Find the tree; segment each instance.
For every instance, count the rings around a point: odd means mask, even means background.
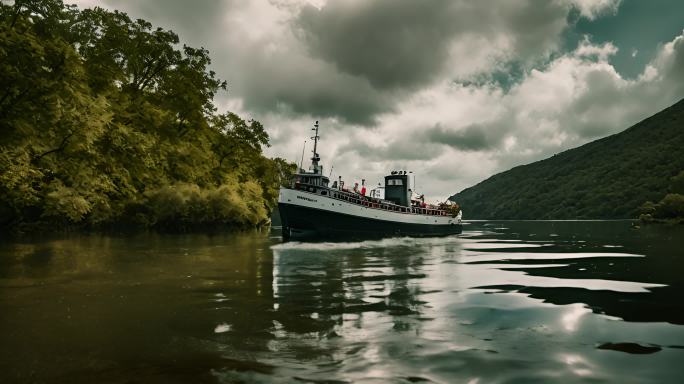
[[[653,217],[659,219],[679,219],[684,218],[684,195],[676,194],[667,194],[656,206],[656,208],[653,214]]]
[[[156,28],[144,20],[132,20],[124,13],[97,8],[80,11],[57,0],[20,0],[11,5],[0,3],[0,208],[0,225],[17,228],[35,224],[101,226],[131,223],[180,229],[213,223],[237,226],[252,226],[264,221],[275,204],[278,186],[295,167],[280,159],[267,159],[261,149],[268,144],[268,136],[262,124],[254,120],[246,121],[231,112],[218,114],[213,103],[214,95],[227,87],[209,68],[211,61],[207,49],[184,46],[178,50],[179,38],[174,32]]]

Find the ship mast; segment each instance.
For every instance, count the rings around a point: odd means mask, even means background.
[[[317,152],[317,142],[320,137],[318,134],[319,125],[319,121],[316,121],[312,130],[315,131],[315,136],[311,137],[311,139],[315,141],[314,142],[313,157],[311,158],[313,171],[315,173],[321,173],[323,169],[319,166],[318,162],[320,161],[320,157]]]

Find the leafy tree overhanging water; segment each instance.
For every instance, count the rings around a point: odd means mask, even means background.
[[[213,102],[214,95],[227,87],[210,69],[209,51],[180,45],[178,36],[171,31],[158,28],[143,20],[133,20],[124,13],[99,8],[80,10],[59,0],[29,0],[0,5],[0,225],[3,231],[41,228],[135,226],[181,230],[200,225],[227,225],[237,227],[253,227],[265,221],[274,207],[280,183],[293,169],[293,165],[280,158],[270,159],[263,155],[262,148],[268,145],[269,138],[259,121],[247,121],[232,113],[219,113]]]

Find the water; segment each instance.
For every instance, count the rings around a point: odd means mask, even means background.
[[[0,382],[126,383],[243,382],[381,382],[502,383],[569,382],[680,383],[684,378],[684,233],[682,228],[652,227],[632,231],[628,222],[480,222],[467,225],[462,236],[443,238],[399,238],[374,241],[330,243],[282,243],[277,233],[169,236],[143,235],[132,237],[83,236],[0,245]]]

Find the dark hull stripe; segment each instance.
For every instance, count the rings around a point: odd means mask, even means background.
[[[357,237],[361,238],[395,236],[439,236],[462,233],[462,224],[422,224],[406,223],[374,219],[333,212],[279,202],[279,209],[282,222],[282,230],[284,239],[328,238],[347,237]]]

